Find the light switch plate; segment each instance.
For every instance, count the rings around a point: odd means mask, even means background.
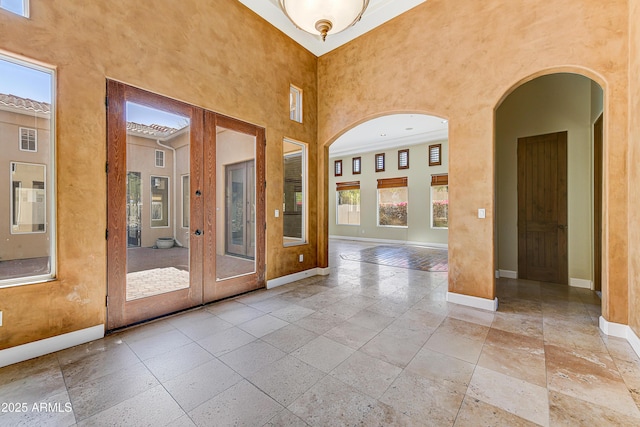
[[[486,218],[486,210],[484,208],[480,208],[479,210],[478,208],[478,218],[482,219]]]
[[[276,218],[280,216],[280,213],[278,209],[276,209],[275,212],[275,216]]]

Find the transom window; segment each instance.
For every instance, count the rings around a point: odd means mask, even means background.
[[[293,85],[290,85],[289,103],[290,105],[290,119],[297,122],[302,123],[303,119],[302,112],[302,89],[299,88]]]
[[[336,160],[334,163],[334,176],[342,176],[342,160]]]
[[[26,151],[37,152],[37,133],[36,129],[26,128],[20,127],[20,151]]]
[[[380,172],[385,171],[385,155],[384,153],[380,153],[375,155],[375,172]]]
[[[352,158],[352,174],[360,174],[361,172],[361,157],[356,157]]]
[[[409,169],[409,149],[405,149],[403,150],[399,150],[398,153],[398,169]]]

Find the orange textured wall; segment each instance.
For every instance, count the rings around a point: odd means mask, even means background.
[[[236,0],[158,0],[151,2],[66,0],[62,1],[32,1],[30,20],[0,10],[0,51],[51,65],[57,68],[58,281],[48,283],[0,289],[0,309],[3,313],[3,325],[0,329],[0,349],[88,327],[105,323],[106,267],[106,181],[105,177],[106,145],[105,78],[117,80],[250,122],[266,128],[267,142],[267,210],[272,212],[281,205],[281,192],[273,189],[282,188],[282,139],[286,136],[315,145],[317,126],[316,58]],[[282,247],[282,222],[268,215],[267,278],[273,278],[316,266],[315,217],[312,213],[310,244],[296,249],[296,254]],[[289,84],[294,84],[304,90],[304,125],[289,120]],[[312,212],[316,210],[316,196],[312,193],[309,198]],[[316,189],[316,173],[310,175],[311,188]],[[316,169],[316,155],[310,157],[311,171]],[[297,253],[304,253],[305,265],[297,262]]]
[[[629,256],[629,324],[637,336],[640,336],[640,191],[638,191],[638,183],[640,183],[640,51],[640,0],[630,0],[629,22],[630,26],[630,70],[629,91],[630,95],[629,110],[629,144],[630,148],[629,161],[629,240],[630,247]]]
[[[320,101],[318,109],[319,161],[326,164],[327,146],[344,131],[368,119],[393,112],[421,112],[449,118],[450,167],[449,291],[490,299],[495,297],[494,274],[494,112],[501,100],[520,84],[540,75],[561,71],[581,73],[598,82],[605,89],[605,171],[606,175],[605,274],[603,313],[609,321],[627,323],[627,255],[628,239],[627,214],[628,86],[628,0],[569,0],[512,2],[501,0],[474,2],[463,0],[430,0],[370,33],[320,58],[318,70]],[[327,230],[327,166],[319,180],[321,230]],[[326,264],[326,234],[319,236],[321,266]],[[477,219],[477,208],[486,208],[487,219]]]

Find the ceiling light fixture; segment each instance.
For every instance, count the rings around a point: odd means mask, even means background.
[[[331,30],[331,34],[338,33],[352,26],[360,20],[370,0],[308,0],[304,1],[298,0],[279,0],[280,7],[295,26],[309,33],[321,36],[324,42],[327,35]]]

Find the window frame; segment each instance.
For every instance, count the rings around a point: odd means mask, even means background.
[[[154,159],[155,167],[160,168],[165,168],[166,162],[166,154],[165,150],[155,149],[154,155]],[[160,158],[162,161],[160,166],[158,162],[159,159],[158,154],[161,154]]]
[[[442,144],[433,144],[428,146],[428,166],[438,166],[442,165]],[[435,156],[438,159],[434,159]]]
[[[377,205],[376,210],[376,227],[395,228],[409,228],[409,222],[408,208],[409,204],[409,192],[408,177],[401,177],[397,178],[377,179],[376,202]],[[406,188],[406,225],[394,225],[380,224],[380,190],[386,190],[393,188]]]
[[[36,153],[38,150],[38,146],[37,129],[33,128],[26,127],[20,126],[19,129],[19,147],[20,151],[27,152],[32,152]],[[32,150],[27,147],[27,149],[23,149],[23,132],[24,130],[29,131],[33,131],[34,135],[34,149]],[[29,143],[29,141],[27,141],[27,146]]]
[[[403,150],[398,150],[398,170],[409,169],[409,149],[401,149]],[[403,154],[406,154],[406,164],[403,164],[402,160]]]
[[[294,121],[298,123],[303,123],[303,90],[300,88],[290,83],[289,100],[289,104],[290,120]]]
[[[3,6],[0,5],[0,10],[3,10],[28,19],[30,18],[30,1],[28,0],[21,0],[22,4],[23,13],[19,13],[9,9],[7,7]]]
[[[45,162],[45,173],[44,177],[45,187],[45,222],[44,231],[38,231],[30,234],[41,234],[48,235],[49,242],[48,247],[48,260],[49,271],[45,273],[31,273],[18,277],[4,279],[0,278],[0,289],[4,288],[27,285],[38,283],[57,281],[57,211],[56,207],[57,201],[56,170],[57,166],[56,159],[56,103],[57,99],[56,88],[56,81],[57,75],[55,69],[22,59],[16,58],[0,52],[0,61],[3,61],[47,74],[51,82],[48,92],[50,96],[50,106],[48,115],[49,125],[49,136],[48,140],[49,146],[49,152]],[[10,228],[12,223],[13,207],[10,202],[8,223]],[[11,201],[13,197],[13,190],[10,177],[8,185],[11,192],[9,196]],[[15,161],[15,163],[30,163],[22,161]],[[19,236],[12,233],[8,235]],[[11,167],[8,171],[11,175]]]
[[[282,243],[283,247],[287,247],[305,245],[309,243],[308,237],[309,233],[308,227],[309,221],[309,179],[308,175],[309,169],[308,163],[309,159],[308,151],[310,146],[306,143],[289,138],[283,138],[283,148],[285,143],[292,144],[300,147],[301,169],[302,209],[298,211],[297,202],[297,192],[294,191],[296,201],[294,211],[295,212],[301,212],[301,238],[285,236],[284,223],[284,218],[286,214],[285,204],[284,199],[282,213],[283,222]],[[291,154],[282,153],[283,162],[288,155],[297,155],[297,153]],[[285,179],[283,179],[283,184]]]
[[[149,227],[154,229],[171,228],[171,180],[169,176],[155,175],[149,175],[150,179],[150,183],[149,194],[150,197],[149,202]],[[154,219],[153,216],[154,212],[153,205],[154,201],[153,200],[154,178],[166,179],[167,191],[166,203],[167,207],[167,216],[166,221],[167,225],[153,225],[154,221],[164,221],[164,216],[159,219]],[[164,206],[163,209],[164,212]]]
[[[362,168],[362,164],[361,157],[353,157],[352,160],[352,175],[361,174]],[[357,167],[356,169],[356,165],[357,163]]]
[[[429,195],[430,205],[430,228],[436,230],[449,230],[448,224],[449,220],[448,211],[447,207],[447,227],[436,227],[434,224],[434,201],[433,194],[435,188],[447,187],[447,195],[449,186],[448,181],[448,172],[443,174],[437,174],[431,175],[430,196]]]
[[[384,172],[385,170],[385,153],[377,153],[379,154],[375,154],[374,158],[375,168],[375,172]]]
[[[336,211],[335,215],[336,225],[345,226],[360,226],[361,224],[360,217],[357,224],[345,223],[339,222],[340,214],[339,216],[340,198],[340,193],[343,191],[349,191],[358,190],[359,197],[361,195],[360,190],[360,181],[352,181],[346,182],[336,183]],[[361,213],[361,198],[358,204],[358,209]]]
[[[342,160],[335,160],[334,163],[334,176],[342,176],[343,174],[343,167]]]

